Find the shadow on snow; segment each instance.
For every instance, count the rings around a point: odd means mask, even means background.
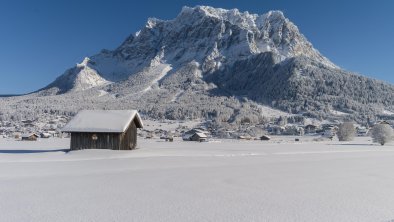
[[[41,153],[58,152],[62,152],[66,153],[70,151],[69,149],[56,149],[54,150],[0,150],[0,154],[22,154],[37,153]]]

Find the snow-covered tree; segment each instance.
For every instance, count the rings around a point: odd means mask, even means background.
[[[353,123],[349,122],[345,122],[340,125],[337,134],[337,138],[338,136],[339,141],[352,141],[354,138],[356,131]]]
[[[386,124],[378,124],[374,126],[372,130],[372,134],[373,142],[379,143],[379,144],[383,145],[393,140],[393,130],[390,125]]]

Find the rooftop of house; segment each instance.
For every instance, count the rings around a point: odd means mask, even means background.
[[[125,132],[132,121],[136,120],[137,128],[142,128],[143,124],[141,118],[136,110],[82,110],[68,123],[65,126],[62,130],[64,132],[84,132],[107,133],[120,133]]]

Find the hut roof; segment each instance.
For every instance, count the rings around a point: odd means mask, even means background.
[[[194,134],[201,138],[207,138],[207,136],[203,133],[198,132]]]
[[[32,136],[39,137],[37,134],[33,133],[27,133],[20,136],[23,138],[27,138]]]
[[[136,118],[137,128],[142,128],[143,126],[140,116],[136,110],[82,110],[61,130],[64,132],[84,132],[107,133],[121,133],[127,130],[128,127],[133,120]]]

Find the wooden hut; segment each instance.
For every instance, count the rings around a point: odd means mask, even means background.
[[[102,149],[125,150],[131,150],[136,148],[137,142],[137,128],[142,128],[143,126],[141,118],[136,110],[82,110],[62,129],[62,132],[71,133],[71,141],[70,148],[71,150],[90,149]]]
[[[185,141],[200,141],[197,139],[198,140],[193,140],[192,138],[194,135],[196,139],[198,136],[199,135],[195,136],[196,133],[201,133],[199,134],[206,136],[204,137],[208,137],[205,135],[209,133],[200,128],[195,128],[193,129],[192,129],[188,131],[183,134],[182,139]]]
[[[389,122],[385,120],[381,120],[380,122],[379,120],[377,124],[383,124],[390,125],[390,123]]]
[[[31,134],[24,134],[21,136],[21,140],[24,141],[38,141],[36,140],[40,137],[38,135],[34,133],[29,133]]]
[[[305,131],[304,129],[305,133],[309,134],[316,133],[317,129],[317,126],[315,125],[310,124],[306,126],[305,127]]]
[[[191,136],[190,140],[193,141],[197,141],[202,142],[207,141],[207,136],[203,133],[197,132]]]
[[[264,135],[259,138],[262,140],[267,141],[271,139],[269,136],[265,135]]]

